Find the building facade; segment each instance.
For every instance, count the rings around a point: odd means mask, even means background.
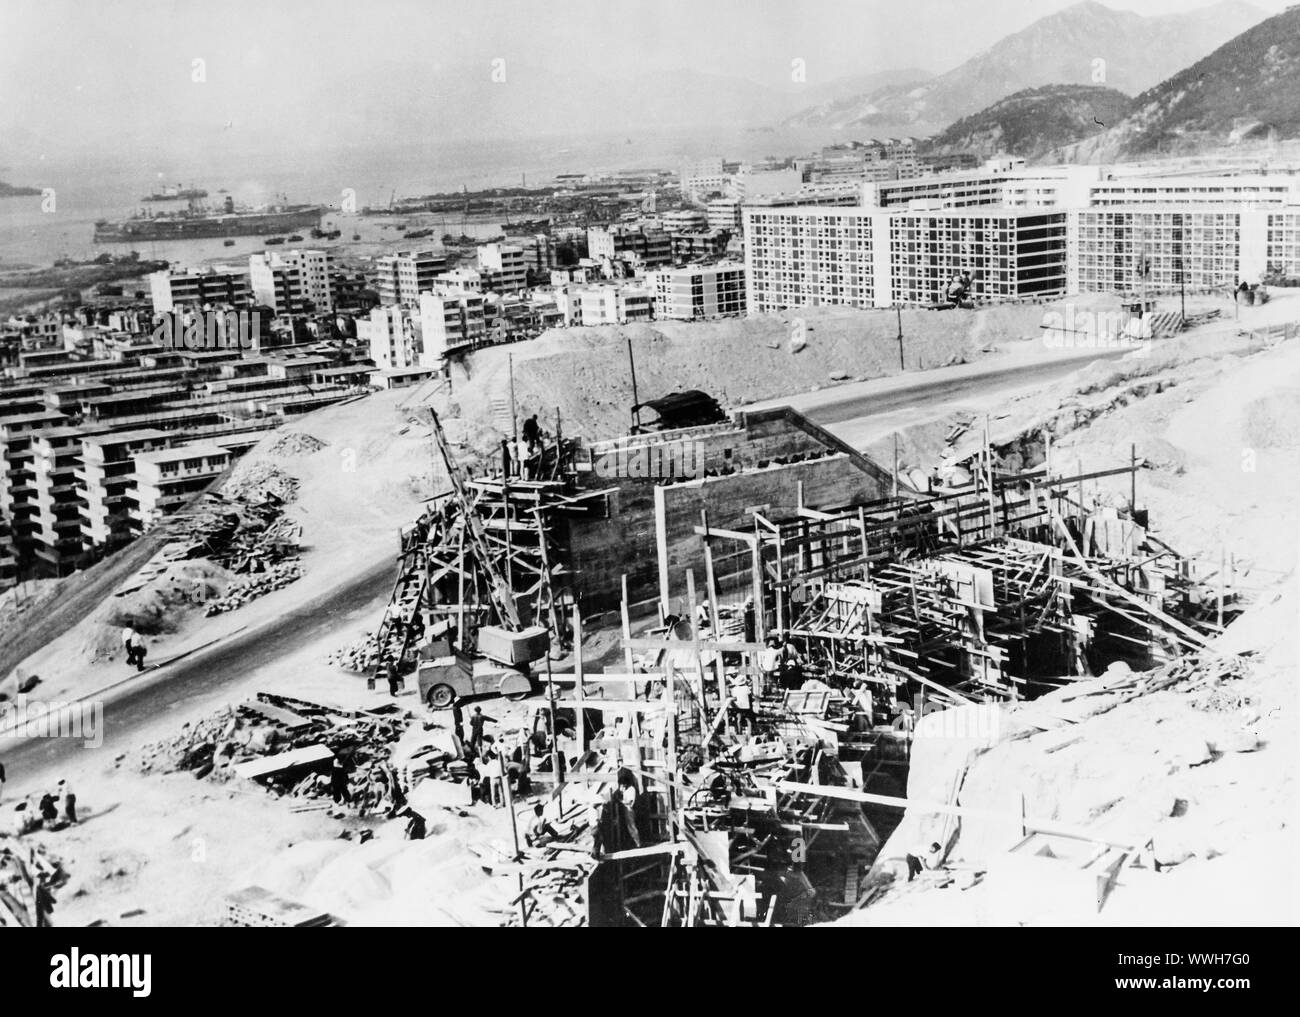
[[[746,308],[745,268],[742,264],[724,263],[707,266],[691,266],[648,273],[645,282],[650,291],[655,317],[662,319],[693,320],[743,314]]]

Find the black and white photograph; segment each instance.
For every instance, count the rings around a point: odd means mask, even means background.
[[[38,991],[109,989],[140,998],[166,966],[159,929],[807,928],[866,931],[836,949],[754,972],[792,984],[865,950],[879,975],[1001,970],[1022,949],[1061,961],[1044,937],[1000,929],[1070,929],[1101,947],[1088,974],[1103,999],[1168,990],[1232,998],[1265,982],[1232,932],[1296,925],[1300,494],[1300,8],[1275,0],[569,0],[0,0],[0,928],[49,928],[26,977]],[[337,932],[323,957],[384,957],[367,932]],[[223,930],[204,948],[234,957],[244,937]]]

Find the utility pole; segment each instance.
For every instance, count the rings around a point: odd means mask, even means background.
[[[632,345],[632,341],[629,335],[626,340],[628,352],[633,396],[633,406],[632,410],[633,430],[635,432],[639,431],[640,424],[639,411],[638,407],[639,403],[635,370],[635,364]]]
[[[903,328],[901,318],[901,304],[896,303],[896,307],[898,326],[898,332],[897,339],[899,351],[900,371],[905,371],[904,344],[904,339]]]
[[[515,390],[513,368],[513,354],[509,353],[508,358],[510,397],[510,410],[512,418],[513,443],[512,450],[512,457],[517,454],[519,443],[519,437],[515,395]]]

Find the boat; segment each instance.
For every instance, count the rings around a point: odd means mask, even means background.
[[[207,197],[209,192],[205,189],[193,187],[183,188],[179,185],[165,186],[161,191],[145,196],[141,200],[145,202],[151,202],[181,200],[195,200]]]
[[[280,234],[293,230],[318,226],[326,209],[319,205],[280,205],[261,210],[236,210],[231,197],[226,197],[222,211],[214,211],[200,207],[192,207],[182,211],[153,214],[144,212],[122,221],[99,220],[95,224],[94,241],[98,243],[199,239]]]
[[[507,222],[499,226],[505,234],[535,233],[550,230],[551,219],[529,219],[512,222]]]

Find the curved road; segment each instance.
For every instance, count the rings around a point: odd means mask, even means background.
[[[104,698],[103,744],[93,751],[108,758],[132,746],[132,735],[162,712],[193,704],[251,675],[255,671],[341,627],[350,614],[367,607],[390,592],[394,577],[395,560],[387,557],[345,585],[339,586],[299,607],[146,674],[109,692]],[[81,740],[69,738],[38,738],[21,740],[0,736],[0,760],[5,764],[13,792],[47,768],[73,762],[84,749]]]

